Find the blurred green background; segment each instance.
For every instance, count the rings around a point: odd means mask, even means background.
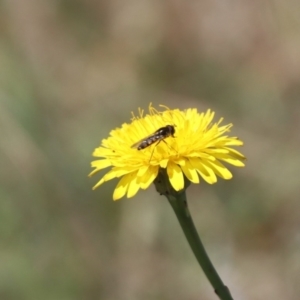
[[[147,108],[150,101],[155,107],[163,103],[171,108],[197,107],[200,111],[210,108],[216,111],[216,118],[225,117],[225,123],[234,123],[232,134],[239,136],[246,143],[241,150],[247,157],[246,168],[231,168],[234,176],[231,181],[220,181],[212,186],[205,183],[191,186],[188,190],[190,208],[199,232],[215,266],[236,299],[266,300],[300,299],[300,213],[299,184],[300,156],[300,2],[293,0],[237,1],[129,0],[1,0],[0,5],[0,177],[0,300],[65,300],[88,299],[121,300],[216,299],[212,289],[190,250],[173,212],[165,199],[157,194],[153,186],[132,199],[112,202],[112,193],[117,181],[108,182],[95,191],[90,190],[101,176],[88,177],[92,152],[108,134],[110,130],[130,120],[131,112],[140,107]]]

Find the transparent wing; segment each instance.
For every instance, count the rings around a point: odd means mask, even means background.
[[[132,145],[131,144],[131,148],[138,148],[140,144],[145,140],[143,139],[140,140]]]
[[[131,148],[138,148],[141,144],[142,143],[147,140],[151,138],[152,138],[157,135],[156,131],[155,133],[149,135],[140,140],[132,145],[131,144]]]
[[[132,145],[131,144],[131,148],[137,148],[144,142],[145,142],[150,139],[152,140],[154,136],[155,137],[157,138],[153,140],[153,142],[146,146],[149,146],[158,140],[160,139],[156,137],[157,135],[157,131],[153,132],[155,133],[150,134]]]

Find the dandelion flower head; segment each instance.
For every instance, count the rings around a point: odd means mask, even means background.
[[[150,104],[149,113],[145,114],[143,110],[139,109],[139,116],[133,116],[130,124],[125,123],[119,128],[112,130],[109,137],[102,140],[101,146],[94,150],[93,156],[100,159],[91,162],[93,170],[89,176],[93,175],[104,168],[111,168],[98,182],[93,189],[114,178],[120,178],[113,194],[113,199],[117,200],[126,195],[129,198],[134,196],[141,189],[147,189],[156,178],[160,168],[166,169],[169,180],[174,190],[179,191],[184,189],[184,178],[193,183],[199,183],[202,179],[210,184],[217,183],[217,177],[225,179],[232,179],[232,174],[222,162],[238,167],[244,166],[244,156],[232,147],[244,145],[237,137],[230,137],[226,135],[230,130],[233,124],[221,125],[223,118],[216,122],[212,122],[215,114],[212,110],[199,113],[196,108],[192,108],[184,110],[172,109],[162,106],[163,111],[158,111]],[[158,136],[157,129],[163,129],[170,125],[175,131],[174,135]],[[140,149],[133,147],[143,142],[147,146]]]

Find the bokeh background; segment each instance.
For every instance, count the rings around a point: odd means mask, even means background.
[[[112,202],[112,192],[117,181],[107,183],[95,191],[90,190],[100,177],[88,178],[92,151],[111,130],[130,120],[131,111],[137,112],[138,107],[147,108],[151,101],[156,108],[161,103],[173,108],[195,107],[201,110],[214,109],[217,117],[225,117],[225,123],[234,123],[232,134],[238,136],[246,143],[241,151],[247,156],[246,168],[230,168],[235,176],[231,181],[220,181],[212,186],[205,183],[188,188],[189,205],[198,230],[216,267],[236,300],[300,299],[300,203],[299,199],[300,139],[300,2],[296,0],[193,1],[175,0],[154,1],[148,0],[1,0],[0,5],[0,215],[0,300],[66,300],[87,299],[121,300],[217,299],[187,244],[172,210],[166,200],[158,195],[153,187],[139,193],[132,199]]]

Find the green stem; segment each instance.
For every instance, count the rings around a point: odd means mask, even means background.
[[[188,241],[190,246],[200,265],[206,276],[210,282],[219,298],[219,299],[224,300],[233,300],[229,290],[223,283],[220,277],[216,271],[206,252],[204,247],[198,234],[194,224],[187,206],[186,195],[185,191],[180,193],[165,194],[169,201],[177,217],[183,231]]]
[[[177,217],[191,248],[206,276],[212,285],[216,293],[221,300],[233,300],[229,290],[223,283],[210,260],[206,252],[199,236],[195,227],[188,208],[185,191],[191,182],[184,177],[184,189],[180,191],[175,191],[170,183],[168,175],[166,169],[160,168],[158,175],[154,181],[156,189],[161,195],[165,195],[169,201]]]

